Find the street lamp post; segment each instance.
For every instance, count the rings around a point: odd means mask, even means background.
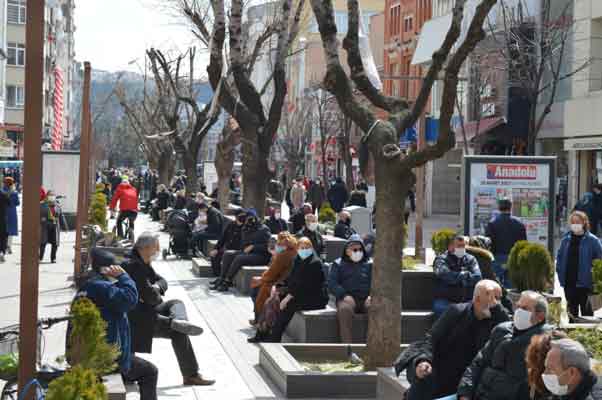
[[[20,308],[19,365],[18,378],[20,391],[34,377],[37,357],[37,336],[39,268],[38,254],[40,241],[39,196],[41,184],[41,152],[43,124],[44,39],[45,25],[44,15],[45,7],[45,0],[27,0],[26,42],[27,46],[26,58],[24,156],[23,193],[23,211],[20,288]],[[32,391],[25,399],[34,399]]]

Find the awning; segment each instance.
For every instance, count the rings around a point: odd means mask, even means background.
[[[579,138],[565,139],[564,144],[564,148],[566,151],[573,150],[581,151],[588,150],[602,150],[602,135],[594,137],[587,137]]]
[[[453,13],[449,13],[443,16],[429,20],[423,26],[421,30],[417,46],[411,62],[412,65],[418,65],[428,63],[431,61],[433,53],[440,48],[443,43],[452,21]]]
[[[24,132],[24,127],[23,125],[11,124],[2,124],[4,125],[0,125],[0,129],[4,130],[5,131]]]
[[[466,133],[466,137],[468,141],[471,141],[475,136],[485,134],[494,129],[506,123],[505,117],[491,117],[489,118],[485,118],[478,121],[472,121],[464,124],[464,128]],[[462,128],[460,125],[456,131],[456,142],[463,142],[463,135]]]

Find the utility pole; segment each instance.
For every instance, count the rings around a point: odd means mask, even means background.
[[[82,231],[83,227],[86,222],[88,212],[87,208],[89,187],[90,183],[89,176],[91,172],[90,161],[90,132],[91,128],[90,105],[90,90],[91,66],[89,62],[84,62],[84,74],[82,108],[81,132],[80,149],[79,182],[78,191],[78,209],[76,223],[76,238],[75,251],[74,274],[74,281],[78,278],[81,273],[81,261]]]
[[[25,103],[23,198],[23,212],[20,287],[20,319],[18,384],[20,392],[30,380],[32,380],[36,371],[37,349],[37,333],[39,278],[39,264],[38,255],[40,240],[40,211],[41,163],[41,154],[43,123],[44,42],[45,24],[44,16],[45,0],[27,0],[26,40],[27,46],[26,58]],[[34,389],[23,399],[30,400],[34,399]]]

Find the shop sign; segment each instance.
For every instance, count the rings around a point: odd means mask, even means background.
[[[602,137],[596,137],[592,138],[569,139],[565,140],[564,145],[565,150],[583,151],[586,150],[602,150]]]

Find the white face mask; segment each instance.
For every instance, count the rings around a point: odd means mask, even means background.
[[[519,308],[515,312],[513,317],[514,325],[518,330],[526,330],[532,327],[533,325],[531,321],[532,312]]]
[[[52,203],[56,201],[56,200],[55,196],[52,195],[47,197],[48,201],[48,202],[52,202]]]
[[[318,226],[318,224],[316,223],[311,223],[307,225],[308,230],[312,231],[312,232],[317,230]]]
[[[571,224],[570,227],[570,229],[574,234],[579,235],[583,233],[584,232],[583,225],[581,224]]]
[[[158,253],[154,253],[151,257],[151,261],[157,261],[159,259],[159,255],[161,255],[157,252]]]
[[[359,262],[363,259],[364,255],[363,251],[353,251],[350,257],[350,259],[354,262]]]
[[[461,258],[465,256],[466,252],[465,248],[456,248],[454,251],[454,255],[459,258]]]
[[[568,385],[562,385],[559,383],[559,379],[557,375],[553,374],[542,374],[542,379],[546,388],[553,394],[559,396],[563,396],[568,394]]]

